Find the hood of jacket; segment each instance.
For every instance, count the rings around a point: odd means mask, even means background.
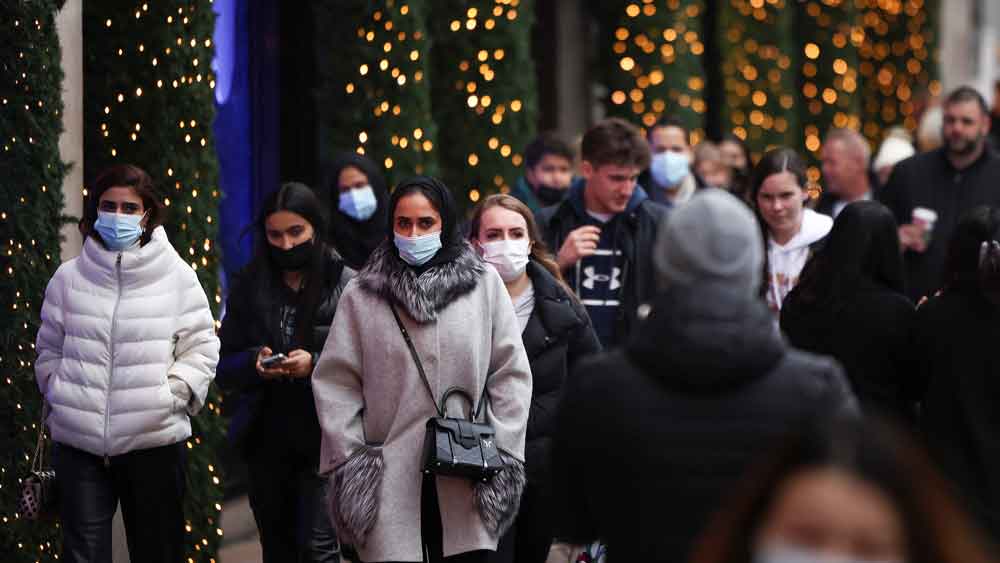
[[[807,208],[803,210],[803,216],[801,229],[793,238],[783,245],[779,245],[769,237],[768,249],[772,254],[791,253],[808,247],[824,238],[832,230],[833,222],[832,218]]]
[[[407,264],[399,257],[394,244],[391,240],[386,240],[374,251],[368,262],[358,275],[358,281],[362,288],[392,302],[405,309],[411,318],[422,324],[433,322],[439,312],[456,299],[473,291],[486,268],[485,263],[468,243],[464,243],[455,258],[427,269],[421,273]]]
[[[627,352],[649,374],[673,388],[697,391],[711,391],[739,386],[767,375],[785,355],[786,348],[775,328],[773,318],[765,305],[756,299],[749,300],[728,288],[702,285],[688,288],[672,288],[660,294],[653,300],[651,313],[627,347]]]
[[[569,189],[570,193],[567,197],[567,201],[576,214],[582,218],[590,217],[587,213],[584,198],[584,193],[587,183],[584,178],[579,178],[574,181]],[[623,213],[627,214],[635,211],[643,201],[649,199],[648,195],[644,189],[637,183],[630,199]]]

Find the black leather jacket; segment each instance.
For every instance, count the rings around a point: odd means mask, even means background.
[[[225,316],[219,334],[221,342],[221,357],[217,368],[216,381],[226,394],[225,412],[231,416],[229,438],[238,450],[242,450],[255,422],[262,414],[262,405],[276,394],[283,394],[291,383],[282,381],[264,381],[256,371],[256,358],[261,348],[268,345],[276,353],[290,351],[282,349],[281,320],[281,307],[287,304],[289,291],[281,285],[282,281],[262,276],[251,266],[235,276],[230,288]],[[331,253],[321,299],[314,315],[314,324],[311,343],[303,348],[314,355],[314,364],[325,343],[336,309],[337,303],[347,283],[355,274],[337,255]],[[305,380],[299,380],[305,388],[299,395],[311,394]],[[311,409],[309,420],[315,419],[315,407],[308,404]],[[301,403],[308,403],[305,396]],[[315,429],[318,434],[318,421]]]

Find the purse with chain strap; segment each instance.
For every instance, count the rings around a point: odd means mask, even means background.
[[[45,436],[45,422],[49,409],[46,404],[43,408],[42,420],[39,425],[39,430],[30,473],[21,480],[21,489],[18,499],[18,512],[22,518],[33,520],[46,520],[56,516],[58,503],[56,498],[55,471],[46,462],[47,440]]]

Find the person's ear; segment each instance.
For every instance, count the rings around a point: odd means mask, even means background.
[[[580,166],[580,171],[582,176],[588,181],[595,172],[595,169],[590,161],[582,160]]]

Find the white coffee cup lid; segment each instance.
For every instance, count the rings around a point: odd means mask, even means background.
[[[925,222],[930,223],[936,222],[938,217],[936,212],[930,209],[921,207],[913,208],[912,214],[913,218],[918,219]]]

